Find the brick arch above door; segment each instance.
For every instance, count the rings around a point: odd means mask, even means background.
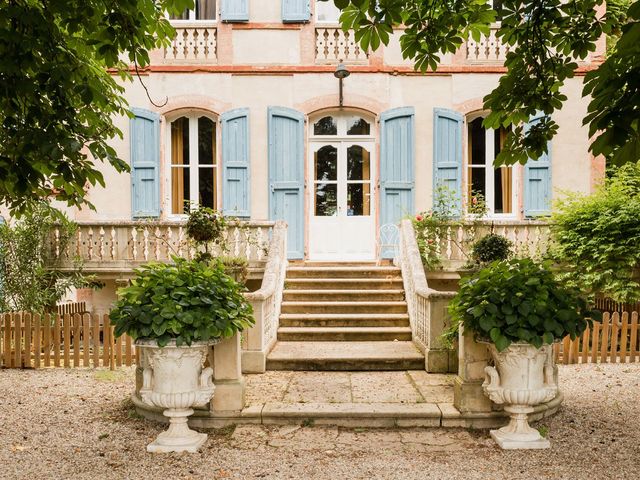
[[[349,94],[345,96],[343,108],[348,109],[362,110],[377,116],[383,111],[389,108],[387,103],[380,102],[373,98],[367,96],[355,94]],[[336,85],[336,94],[317,97],[310,99],[295,106],[296,109],[307,115],[313,114],[323,110],[333,110],[338,109],[338,94]]]
[[[232,108],[232,104],[228,102],[223,102],[211,97],[202,95],[180,95],[167,98],[167,103],[159,107],[154,107],[151,109],[164,116],[173,112],[188,109],[192,109],[196,108],[205,111],[218,115],[231,109]]]

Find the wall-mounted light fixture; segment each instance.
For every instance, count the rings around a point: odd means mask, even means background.
[[[344,64],[340,61],[334,73],[334,76],[339,79],[339,106],[342,107],[343,105],[343,79],[350,75],[350,73]]]

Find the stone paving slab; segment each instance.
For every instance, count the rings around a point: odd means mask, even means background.
[[[453,375],[431,374],[421,371],[315,372],[296,371],[270,371],[264,374],[246,375],[247,393],[247,410],[251,410],[254,419],[258,411],[262,424],[298,424],[308,422],[319,424],[347,426],[440,426],[443,413],[437,402],[444,402],[451,416],[453,407]]]
[[[353,401],[357,403],[363,403],[382,402],[406,404],[417,403],[423,403],[425,400],[418,389],[412,381],[406,371],[398,372],[358,372],[351,372],[351,381],[353,397]]]
[[[306,403],[310,402],[321,403],[350,403],[352,400],[352,396],[350,376],[348,372],[297,372],[292,376],[283,400],[284,403]]]

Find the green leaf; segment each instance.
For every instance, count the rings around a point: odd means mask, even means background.
[[[508,348],[511,343],[511,342],[507,337],[500,335],[495,342],[496,349],[501,352]]]

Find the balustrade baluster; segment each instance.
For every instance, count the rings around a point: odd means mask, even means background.
[[[102,225],[99,228],[99,242],[98,255],[100,260],[103,261],[104,259],[104,255],[105,235],[105,231]]]
[[[134,261],[138,259],[138,246],[137,241],[138,231],[136,227],[134,226],[131,230],[131,236],[130,238],[132,250],[131,249],[132,260],[135,260]]]

